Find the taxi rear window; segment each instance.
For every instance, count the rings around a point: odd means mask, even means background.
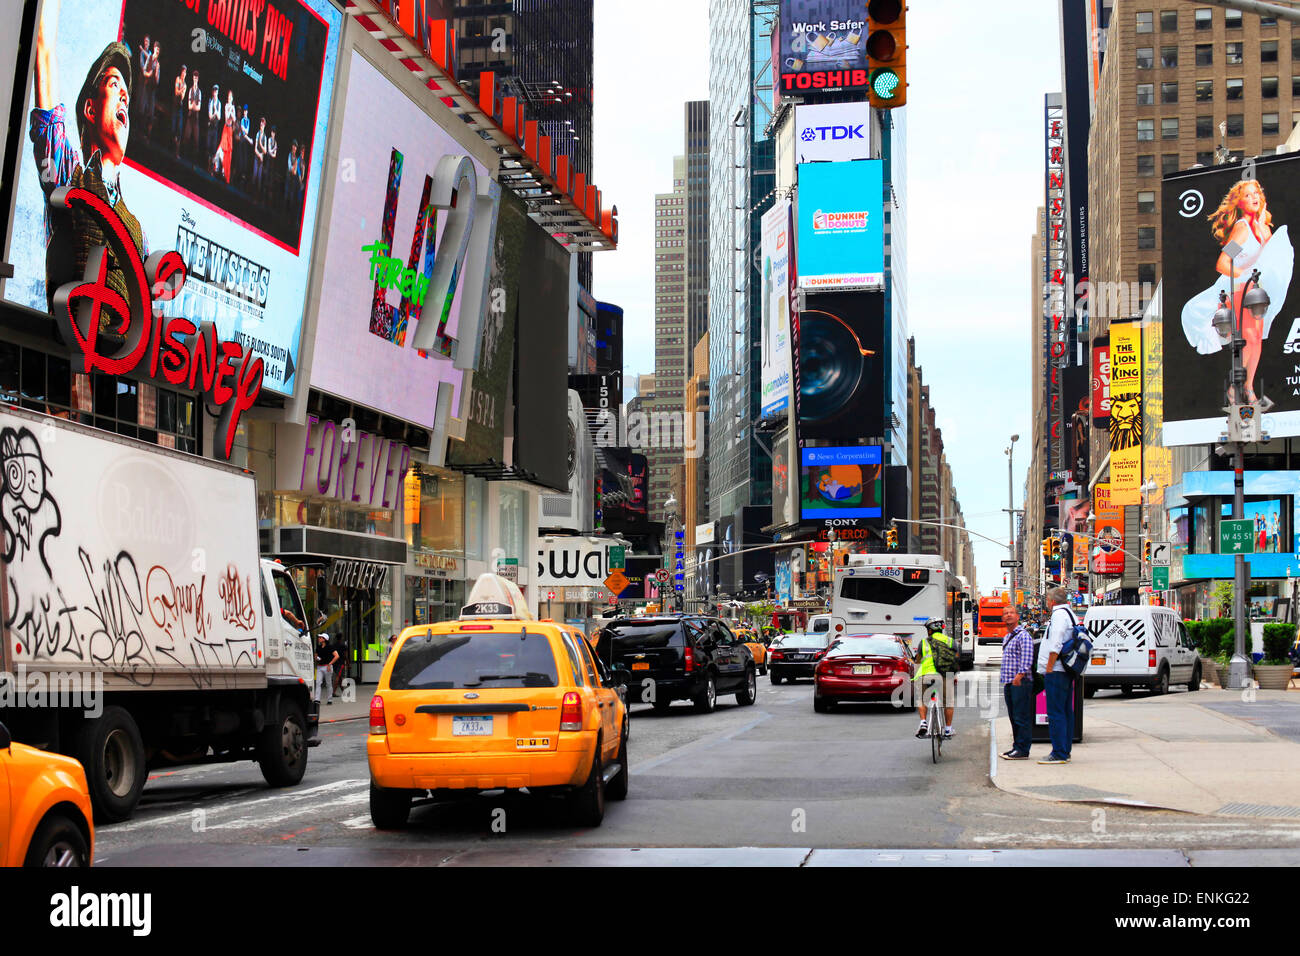
[[[412,635],[401,646],[390,677],[390,687],[395,690],[423,690],[465,688],[545,688],[558,686],[557,667],[548,637],[543,633],[515,632],[461,633]]]

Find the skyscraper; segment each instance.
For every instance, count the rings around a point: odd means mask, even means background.
[[[686,340],[688,355],[693,355],[694,347],[708,330],[709,254],[709,101],[692,101],[685,104],[687,263],[687,300]],[[698,370],[692,364],[688,366],[688,375],[694,375]],[[703,371],[707,380],[707,366]]]
[[[683,411],[683,396],[688,364],[689,349],[686,339],[687,300],[687,159],[680,155],[674,159],[671,191],[655,194],[655,356],[656,410],[664,415],[661,421],[681,423]],[[657,433],[650,454],[650,488],[648,502],[651,515],[658,515],[669,495],[673,468],[682,462],[682,449],[666,447],[661,434]]]

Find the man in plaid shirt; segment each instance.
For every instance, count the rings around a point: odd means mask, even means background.
[[[1001,663],[1000,679],[1003,685],[1008,714],[1012,727],[1013,749],[1001,754],[1001,758],[1013,760],[1029,759],[1034,714],[1033,673],[1032,669],[1033,647],[1029,632],[1021,624],[1017,608],[1012,604],[1003,612],[1003,620],[1009,628],[1009,634],[1004,640]]]

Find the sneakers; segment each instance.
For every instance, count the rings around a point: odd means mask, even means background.
[[[928,733],[928,727],[925,721],[921,722],[915,735],[918,739],[926,737]]]
[[[943,732],[944,739],[952,739],[955,735],[952,727],[946,727]]]
[[[1039,764],[1046,765],[1065,764],[1071,762],[1068,757],[1062,758],[1053,753],[1046,758],[1038,761]]]
[[[1028,760],[1030,755],[1017,752],[1013,750],[998,755],[1003,759],[1012,760]]]

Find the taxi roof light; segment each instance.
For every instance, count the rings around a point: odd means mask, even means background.
[[[529,611],[527,601],[516,584],[497,574],[486,573],[479,576],[469,594],[466,605],[462,609],[460,620],[486,619],[535,620],[534,615]]]

